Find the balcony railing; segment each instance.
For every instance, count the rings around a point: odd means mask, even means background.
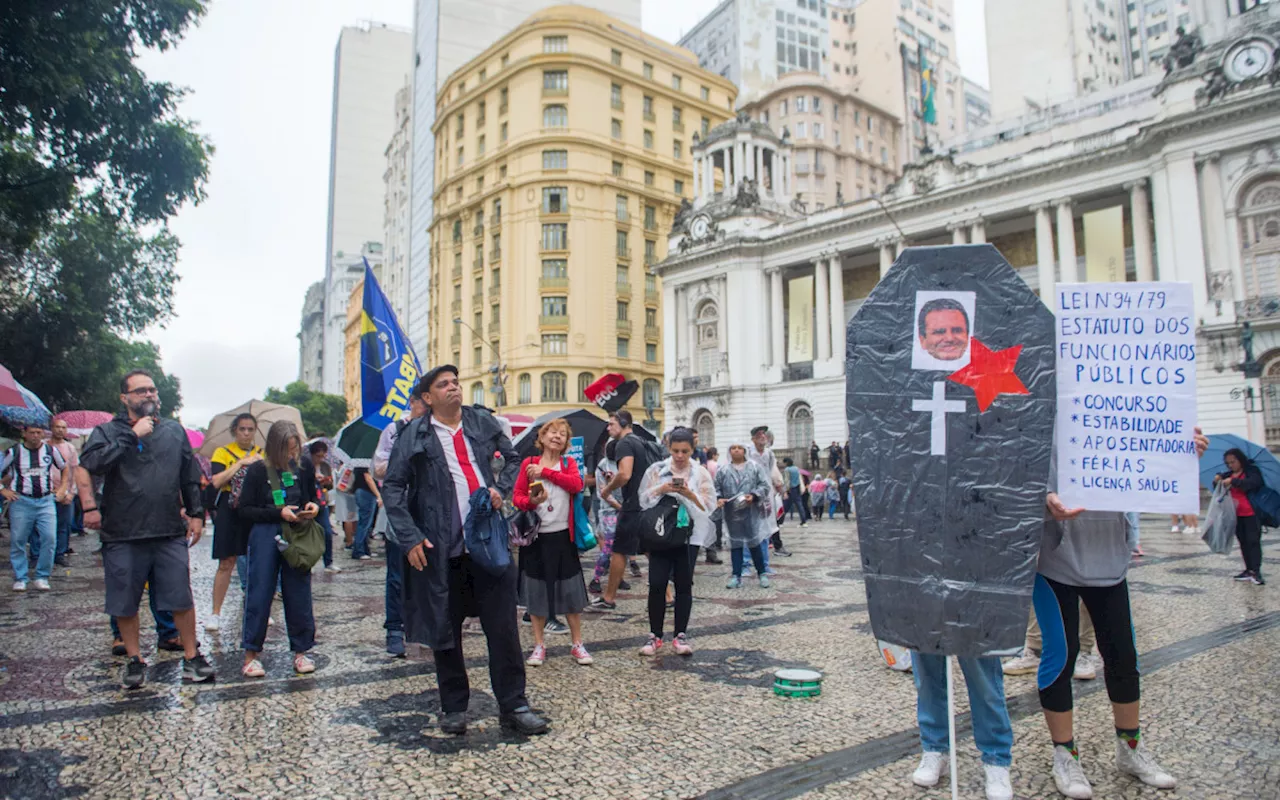
[[[561,97],[569,95],[569,90],[567,86],[561,87],[552,87],[544,86],[542,90],[542,95],[545,97]]]
[[[451,300],[450,310],[453,317],[457,317],[461,312],[461,300]]]
[[[489,258],[490,262],[496,262],[501,260],[501,255],[502,253],[501,248],[492,248],[489,254]]]
[[[491,300],[500,299],[501,295],[501,285],[491,285],[488,290],[488,296]]]
[[[620,99],[611,99],[611,108],[618,110],[625,110],[625,103]]]
[[[456,348],[460,347],[461,343],[461,333],[455,333],[450,336],[450,341],[452,348]]]
[[[473,311],[481,307],[484,302],[484,295],[481,291],[480,293],[474,293],[472,297],[472,307]]]
[[[551,206],[544,204],[541,208],[541,215],[561,215],[569,213],[567,201],[563,201],[555,206]]]
[[[646,304],[655,305],[659,302],[660,294],[656,289],[645,289],[645,300]]]
[[[539,279],[539,290],[564,290],[569,288],[570,279],[566,277],[544,277]]]
[[[785,365],[782,370],[782,382],[788,382],[810,380],[814,378],[813,362],[799,362]]]
[[[632,291],[630,282],[617,281],[615,285],[616,287],[616,293],[619,298],[630,298]]]
[[[656,121],[656,117],[653,111],[644,111],[643,114],[643,119],[647,122],[652,122]]]
[[[509,106],[507,102],[501,102],[498,108],[498,113],[501,115],[507,113]]]
[[[703,375],[699,376],[687,377],[682,379],[682,390],[687,392],[690,391],[697,391],[711,388],[711,377]]]
[[[473,231],[473,235],[475,238],[479,238],[483,237],[484,233],[484,224],[474,226]]]
[[[632,258],[628,248],[620,247],[616,247],[616,258],[620,260],[624,260],[628,261]]]
[[[1280,296],[1266,295],[1236,303],[1236,316],[1239,321],[1266,319],[1280,317]]]
[[[631,321],[626,319],[618,319],[616,322],[616,329],[618,333],[630,334],[632,328]]]
[[[656,254],[652,253],[646,252],[644,258],[644,263],[646,266],[650,266],[658,261]]]
[[[644,229],[647,231],[657,231],[658,229],[656,218],[652,218],[646,217],[644,221]]]
[[[681,122],[673,122],[672,129],[673,127],[673,131],[683,133],[685,130],[685,125]]]
[[[490,322],[487,327],[487,331],[490,338],[497,338],[500,334],[500,322]]]
[[[569,319],[567,315],[539,315],[539,323],[540,327],[567,327],[569,323]]]
[[[461,266],[454,266],[451,270],[451,276],[454,281],[460,280],[462,275],[462,270]]]
[[[483,253],[478,251],[475,256],[473,260],[473,270],[479,270],[483,269],[484,263],[483,257]]]
[[[657,341],[660,337],[660,327],[646,325],[644,330],[646,339]]]

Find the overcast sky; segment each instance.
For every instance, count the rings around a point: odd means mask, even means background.
[[[306,287],[323,276],[324,265],[334,49],[341,26],[368,19],[412,27],[413,0],[214,0],[206,17],[174,51],[143,55],[142,66],[150,77],[191,88],[181,109],[215,145],[205,203],[184,208],[171,224],[182,242],[174,321],[146,334],[160,346],[166,370],[181,378],[184,399],[183,420],[189,426],[205,426],[214,414],[297,379],[300,312]],[[643,25],[647,31],[673,42],[718,4],[718,0],[643,0]],[[959,55],[965,74],[987,84],[982,0],[955,0]]]

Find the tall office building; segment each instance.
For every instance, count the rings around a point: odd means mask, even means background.
[[[323,281],[317,281],[309,286],[305,296],[299,332],[299,370],[298,379],[314,391],[320,391],[323,367],[324,308],[325,286]]]
[[[1049,106],[1100,89],[1116,86],[1129,78],[1126,54],[1129,29],[1124,0],[1065,0],[1049,3],[1014,0],[986,0],[985,9],[992,115],[998,120],[1034,113]]]
[[[965,76],[963,80],[963,85],[965,108],[965,131],[973,131],[990,123],[992,118],[991,95],[989,90]]]
[[[433,134],[436,118],[436,94],[443,80],[466,62],[477,56],[525,20],[532,13],[557,4],[552,0],[416,0],[412,63],[412,144],[410,257],[407,293],[409,306],[407,324],[408,335],[419,355],[427,352],[430,266],[429,258],[435,176],[435,142]],[[598,9],[627,24],[639,29],[641,19],[640,0],[580,0],[578,5]]]
[[[406,77],[405,85],[395,93],[395,124],[393,136],[385,149],[384,202],[383,267],[378,280],[401,326],[407,323],[410,220],[410,180],[412,123],[411,116],[411,90]]]
[[[540,12],[448,77],[438,93],[435,211],[431,240],[431,304],[429,362],[457,364],[468,404],[478,402],[536,416],[549,410],[587,403],[582,390],[605,372],[622,372],[642,385],[631,405],[640,420],[643,408],[660,409],[662,376],[660,286],[648,267],[666,257],[667,236],[682,200],[693,196],[692,144],[733,114],[734,84],[699,68],[693,54],[650,36],[603,13],[578,6],[563,6]],[[495,390],[494,374],[510,375],[502,391]]]
[[[1128,65],[1130,76],[1137,77],[1153,71],[1159,74],[1162,70],[1162,62],[1168,51],[1169,46],[1177,39],[1177,28],[1182,27],[1189,30],[1194,27],[1192,0],[1135,0],[1127,4],[1127,21]]]
[[[383,24],[370,23],[357,27],[342,28],[335,54],[325,286],[325,317],[321,387],[326,393],[342,394],[344,353],[342,324],[351,286],[346,284],[347,260],[339,255],[359,253],[369,242],[380,243],[384,235],[385,153],[395,122],[394,102],[397,89],[404,87],[411,64],[411,33]]]

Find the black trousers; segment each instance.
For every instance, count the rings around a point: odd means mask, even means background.
[[[462,625],[466,616],[479,616],[487,642],[491,685],[500,710],[505,713],[527,705],[525,669],[517,625],[516,602],[516,566],[513,562],[503,576],[493,576],[473,564],[467,554],[449,560],[449,611],[456,647],[449,650],[433,650],[443,713],[466,711],[469,703],[470,690],[462,646]]]
[[[1262,559],[1261,532],[1261,526],[1256,516],[1242,516],[1237,518],[1235,533],[1241,549],[1245,569],[1260,575]]]
[[[649,571],[648,612],[652,634],[662,639],[666,608],[666,589],[669,582],[675,580],[675,620],[673,635],[686,633],[691,614],[693,573],[698,551],[697,546],[688,545],[649,552]]]
[[[1079,651],[1079,607],[1082,600],[1094,625],[1098,648],[1103,660],[1107,692],[1111,702],[1121,704],[1136,702],[1140,699],[1140,674],[1132,624],[1127,580],[1108,587],[1072,587],[1037,574],[1033,591],[1033,604],[1042,635],[1041,662],[1037,676],[1041,706],[1046,710],[1056,712],[1071,711],[1073,707],[1072,684],[1074,667]]]

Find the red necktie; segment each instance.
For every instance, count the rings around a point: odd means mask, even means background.
[[[474,493],[480,486],[480,482],[475,472],[468,455],[466,443],[464,437],[463,431],[460,427],[459,430],[452,434],[453,445],[461,469],[466,479],[468,487],[468,493]]]

